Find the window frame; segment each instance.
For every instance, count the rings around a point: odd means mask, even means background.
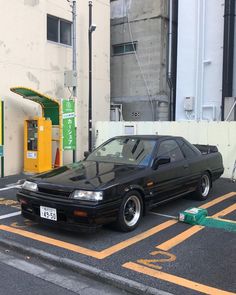
[[[46,25],[47,40],[50,44],[51,43],[68,47],[72,48],[72,33],[73,35],[72,28],[72,22],[68,20],[62,18],[49,14],[46,15],[47,19],[47,27]],[[57,20],[57,40],[59,41],[55,41],[48,39],[48,18],[54,19]],[[62,43],[61,40],[61,22],[63,22],[69,24],[70,24],[70,44]]]
[[[112,45],[112,56],[118,56],[130,54],[135,54],[137,52],[138,42],[139,41],[132,41],[134,42],[130,41],[132,42],[127,42],[123,43],[115,44]],[[120,47],[123,46],[124,50],[124,51],[120,53],[116,53],[115,54],[114,49]],[[126,46],[130,46],[131,44],[134,50],[130,51],[125,51]]]

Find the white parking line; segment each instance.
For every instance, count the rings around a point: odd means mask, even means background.
[[[21,213],[21,211],[17,211],[19,212],[15,212],[7,214],[0,216],[0,220],[3,219],[9,218],[15,216],[22,214]]]
[[[13,185],[15,186],[10,186],[2,188],[0,188],[0,191],[3,191],[13,189],[18,189],[22,187],[22,185]]]
[[[148,212],[151,214],[160,216],[169,218],[174,219],[178,219],[178,217],[170,215],[163,214],[154,212]]]

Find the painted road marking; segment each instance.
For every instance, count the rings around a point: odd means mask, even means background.
[[[136,263],[130,262],[128,262],[122,265],[123,267],[140,273],[162,280],[173,283],[182,287],[183,287],[207,294],[212,295],[212,294],[217,295],[235,295],[236,293],[229,292],[219,289],[202,284],[173,275],[149,268],[145,266],[142,266]]]
[[[197,225],[192,227],[178,235],[163,243],[155,247],[162,250],[164,251],[167,251],[179,244],[181,243],[204,228],[205,227]]]
[[[178,217],[170,215],[163,214],[154,212],[149,212],[150,214],[160,216],[174,219],[178,219]]]
[[[13,185],[15,186],[10,186],[2,188],[0,188],[0,191],[4,191],[12,189],[19,189],[23,186],[21,185]]]
[[[200,208],[202,208],[206,209],[213,206],[214,205],[215,205],[234,196],[236,195],[236,192],[232,192],[228,193],[209,202],[205,204],[200,206]]]
[[[72,251],[95,258],[99,259],[103,259],[117,252],[130,246],[151,236],[179,222],[175,220],[169,220],[144,232],[133,237],[101,251],[97,251],[93,250],[73,244],[65,242],[27,231],[3,225],[0,225],[0,230],[10,232],[16,234],[42,242],[55,246]]]
[[[8,218],[22,214],[21,213],[21,211],[17,211],[19,212],[15,212],[7,214],[0,216],[0,220]]]
[[[215,218],[221,217],[226,215],[236,210],[236,203],[219,212],[213,215],[212,217]]]
[[[167,252],[161,251],[154,251],[150,253],[150,255],[155,256],[160,256],[160,258],[150,259],[141,259],[137,260],[138,263],[154,268],[159,270],[163,268],[161,267],[163,266],[157,265],[161,263],[172,262],[176,260],[176,256],[173,254]]]
[[[0,198],[0,205],[15,207],[19,207],[20,206],[19,202],[15,200],[11,200],[3,198]]]
[[[45,243],[62,248],[73,251],[78,253],[98,259],[103,259],[128,247],[149,237],[169,227],[178,223],[178,220],[169,220],[146,231],[133,237],[101,251],[97,251],[93,250],[73,244],[65,242],[27,231],[11,227],[10,226],[0,225],[0,230],[6,231],[39,241]],[[233,196],[236,194],[235,192],[231,192],[212,201],[205,204],[204,206],[208,208]],[[193,229],[194,227],[190,228]]]
[[[172,248],[186,240],[198,232],[205,228],[205,226],[196,225],[194,226],[174,237],[167,241],[157,246],[155,247],[164,251],[168,251]],[[213,215],[212,217],[217,217],[226,215],[236,210],[236,204],[233,204],[225,209]]]

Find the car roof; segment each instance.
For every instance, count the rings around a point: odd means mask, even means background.
[[[175,138],[179,138],[179,137],[167,135],[124,135],[120,136],[117,136],[113,138],[125,138],[138,139],[155,140],[166,139]]]

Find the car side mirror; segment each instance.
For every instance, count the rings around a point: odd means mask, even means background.
[[[155,170],[161,165],[163,165],[169,163],[170,163],[171,159],[170,161],[170,157],[157,157],[154,161],[152,168]]]
[[[90,152],[89,151],[85,151],[84,154],[85,160],[90,154]]]

